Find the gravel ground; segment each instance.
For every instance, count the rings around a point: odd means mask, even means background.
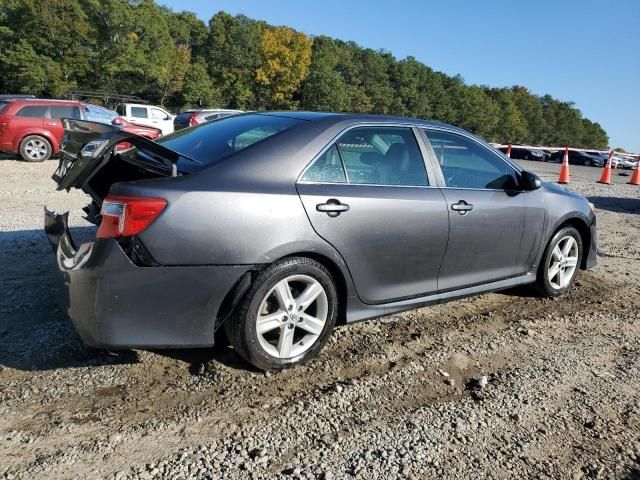
[[[35,165],[12,161],[0,161],[0,466],[0,479],[27,478],[139,478],[246,478],[369,479],[410,478],[640,478],[640,188],[622,184],[629,179],[614,172],[615,186],[596,185],[600,170],[573,166],[571,188],[589,197],[598,209],[600,252],[598,268],[580,274],[576,288],[563,299],[544,300],[518,292],[491,294],[338,328],[320,357],[306,366],[270,375],[251,370],[228,347],[193,351],[96,351],[83,346],[59,303],[64,291],[49,247],[42,233],[42,205],[78,208],[84,204],[83,194],[55,193],[50,177],[56,162]],[[560,166],[523,162],[546,178],[555,179]],[[82,220],[73,216],[73,226],[82,227]]]

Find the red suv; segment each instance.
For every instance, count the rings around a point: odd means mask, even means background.
[[[109,123],[120,126],[123,130],[143,136],[150,139],[156,139],[161,135],[161,131],[155,128],[131,123],[121,117],[115,112],[98,106],[75,101],[14,98],[16,99],[0,99],[0,151],[8,153],[19,154],[25,161],[38,162],[46,160],[52,155],[59,152],[64,130],[61,119],[65,118],[89,120],[104,123]]]

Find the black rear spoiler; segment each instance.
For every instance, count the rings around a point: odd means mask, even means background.
[[[189,158],[148,139],[125,131],[117,126],[102,123],[70,119],[63,119],[64,132],[59,165],[52,178],[58,185],[58,190],[69,189],[73,187],[83,188],[89,181],[110,159],[117,144],[127,142],[147,154],[151,161],[157,162],[171,171],[171,176],[177,176],[177,163],[180,158]]]

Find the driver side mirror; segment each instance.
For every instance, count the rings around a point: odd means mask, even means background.
[[[542,187],[542,182],[540,178],[536,175],[530,172],[526,171],[522,171],[520,175],[520,186],[522,190],[527,191],[531,191],[539,189]]]

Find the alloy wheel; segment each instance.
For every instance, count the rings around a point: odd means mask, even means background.
[[[553,288],[559,290],[567,287],[571,282],[577,267],[578,259],[578,244],[573,236],[568,235],[560,239],[554,248],[549,259],[548,270],[548,276],[549,282]]]
[[[320,283],[309,275],[290,275],[277,283],[266,295],[261,303],[256,320],[256,331],[259,343],[266,353],[280,359],[292,358],[300,355],[309,349],[318,339],[323,331],[327,321],[329,306],[326,292]]]
[[[48,147],[43,140],[35,139],[30,139],[25,145],[24,150],[27,156],[31,160],[41,160],[47,155],[48,151]]]

